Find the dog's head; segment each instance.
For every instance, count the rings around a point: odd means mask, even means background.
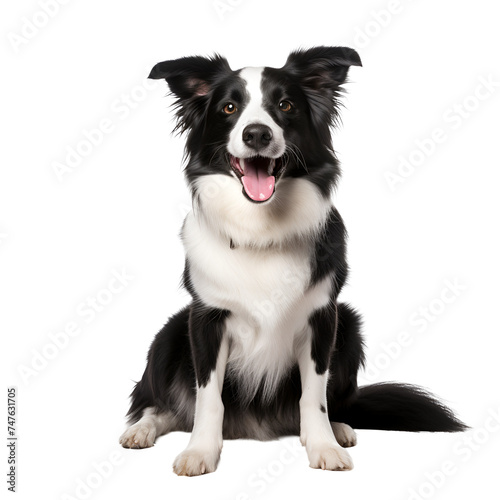
[[[328,195],[338,175],[338,169],[331,142],[330,129],[338,114],[338,97],[351,65],[362,65],[359,56],[353,49],[342,47],[316,47],[291,53],[283,68],[244,68],[233,72],[225,58],[217,55],[211,58],[189,57],[158,63],[151,71],[150,78],[165,79],[176,98],[178,123],[176,129],[188,133],[186,148],[188,159],[186,174],[191,186],[201,176],[215,174],[231,176],[248,202],[267,204],[280,187],[280,180],[287,177],[306,177],[317,186],[324,195]]]

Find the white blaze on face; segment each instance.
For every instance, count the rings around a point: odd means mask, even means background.
[[[285,151],[285,141],[282,128],[276,123],[268,112],[263,108],[263,97],[261,86],[263,67],[249,67],[241,70],[240,76],[246,83],[246,91],[249,96],[249,100],[246,106],[242,111],[235,126],[231,132],[229,137],[228,150],[230,154],[238,158],[247,158],[255,155],[255,150],[247,146],[243,141],[243,131],[248,125],[257,124],[267,125],[271,130],[273,135],[273,139],[267,148],[261,151],[260,154],[268,157],[277,158],[283,155]]]

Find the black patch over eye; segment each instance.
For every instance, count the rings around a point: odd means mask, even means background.
[[[291,111],[293,106],[292,105],[289,101],[284,100],[279,103],[279,107],[281,111],[286,112],[287,112]]]
[[[236,106],[232,103],[229,103],[225,105],[223,109],[223,112],[230,115],[235,113],[237,110]]]

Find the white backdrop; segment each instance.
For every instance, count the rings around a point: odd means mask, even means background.
[[[321,495],[365,499],[467,498],[492,489],[497,472],[500,414],[498,391],[498,220],[500,81],[498,16],[491,1],[414,0],[338,1],[193,0],[188,2],[93,0],[27,0],[3,4],[1,18],[3,75],[1,80],[0,281],[3,387],[17,386],[17,419],[18,499],[117,498],[203,498],[216,499],[313,498]],[[349,228],[350,282],[343,295],[364,313],[368,366],[361,382],[396,380],[421,384],[443,397],[474,430],[464,434],[416,434],[359,431],[359,444],[351,451],[356,468],[347,474],[311,470],[296,437],[268,443],[245,441],[225,442],[218,472],[198,478],[177,478],[170,466],[190,437],[179,432],[161,438],[151,450],[123,450],[117,445],[134,380],[141,378],[150,341],[168,317],[189,299],[178,287],[184,259],[177,233],[190,202],[181,167],[183,140],[169,135],[173,124],[165,83],[144,80],[157,61],[189,55],[221,52],[235,69],[247,65],[281,66],[292,48],[319,45],[348,45],[359,50],[364,67],[351,69],[342,124],[333,137],[344,172],[335,201]],[[3,409],[5,430],[7,426],[5,395]]]

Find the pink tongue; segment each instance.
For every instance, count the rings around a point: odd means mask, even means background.
[[[245,175],[241,178],[246,194],[253,200],[258,201],[266,201],[271,197],[274,191],[275,181],[275,176],[267,176],[267,172],[258,168],[250,162],[245,162],[244,167],[244,171]]]

